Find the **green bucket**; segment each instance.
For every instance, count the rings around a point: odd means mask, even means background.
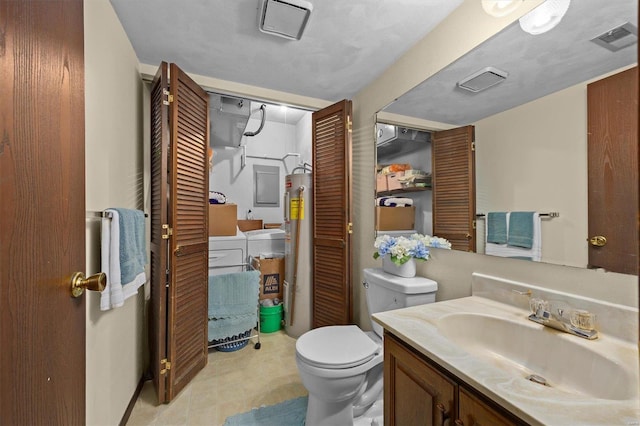
[[[283,304],[272,306],[260,306],[260,331],[263,333],[269,333],[277,331],[281,329],[282,324],[283,308]]]

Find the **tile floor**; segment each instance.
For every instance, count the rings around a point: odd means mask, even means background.
[[[152,382],[146,381],[127,424],[131,426],[142,425],[223,425],[227,417],[238,413],[245,412],[262,405],[269,405],[308,394],[300,380],[295,362],[295,339],[288,336],[282,331],[260,335],[261,347],[258,351],[253,348],[255,340],[251,340],[246,347],[238,351],[228,353],[210,350],[208,364],[170,404],[156,405],[156,397]]]

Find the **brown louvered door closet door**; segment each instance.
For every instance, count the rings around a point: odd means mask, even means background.
[[[313,114],[313,214],[313,307],[312,324],[314,328],[327,325],[352,324],[350,227],[351,221],[351,126],[352,108],[351,101],[344,100]]]
[[[208,94],[173,63],[170,72],[172,101],[170,107],[171,144],[170,149],[172,163],[170,169],[170,220],[172,231],[170,257],[170,277],[168,311],[168,353],[171,366],[168,376],[167,399],[171,400],[207,364],[208,251],[208,182],[207,151],[209,139]]]
[[[153,380],[159,403],[166,402],[166,375],[160,371],[164,368],[161,361],[166,358],[167,314],[166,310],[167,294],[166,286],[168,282],[167,267],[168,245],[169,241],[162,238],[166,231],[162,229],[162,224],[168,224],[167,173],[168,161],[169,127],[168,116],[168,64],[164,61],[160,66],[151,86],[150,126],[151,140],[150,146],[151,190],[151,222],[150,241],[151,263],[150,267],[151,275],[151,298],[149,318],[150,363],[153,376]]]
[[[476,247],[476,235],[474,227],[476,210],[475,201],[475,154],[473,146],[474,138],[474,126],[466,126],[458,128],[433,133],[432,146],[433,225],[433,235],[450,240],[453,249],[474,252]]]

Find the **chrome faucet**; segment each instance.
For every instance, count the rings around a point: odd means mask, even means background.
[[[565,310],[561,308],[556,309],[557,314],[554,314],[550,308],[549,302],[541,299],[532,298],[530,301],[530,306],[533,313],[528,316],[528,319],[542,325],[556,329],[585,339],[593,340],[598,338],[598,333],[595,329],[595,315],[587,311],[581,310],[571,310],[569,319],[564,316]]]

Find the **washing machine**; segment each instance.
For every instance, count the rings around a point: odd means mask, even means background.
[[[209,271],[209,275],[217,275],[236,272],[240,272],[244,270],[243,266],[247,261],[247,239],[244,233],[238,229],[235,236],[223,236],[209,237],[209,258],[208,263]]]
[[[376,231],[376,236],[378,237],[384,235],[388,235],[392,237],[398,237],[402,236],[407,238],[416,233],[417,233],[417,230],[413,229],[409,229],[411,230],[396,230],[380,231]]]
[[[285,231],[281,229],[258,229],[260,230],[245,231],[247,248],[246,247],[247,256],[257,258],[262,254],[268,257],[273,257],[284,256],[285,248]]]

